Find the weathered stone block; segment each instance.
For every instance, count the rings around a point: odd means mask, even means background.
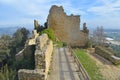
[[[38,69],[34,70],[32,70],[20,69],[18,72],[18,76],[19,80],[45,80],[45,74]]]
[[[38,49],[42,50],[43,48],[46,44],[48,39],[48,35],[47,34],[43,34],[37,38],[36,42],[38,46]]]

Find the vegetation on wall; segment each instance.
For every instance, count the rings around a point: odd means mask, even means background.
[[[42,31],[39,33],[40,35],[44,33],[46,33],[48,35],[49,39],[52,39],[50,40],[55,41],[56,40],[53,30],[51,28],[47,28],[49,29],[46,29]]]

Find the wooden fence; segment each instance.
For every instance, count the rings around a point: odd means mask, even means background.
[[[81,73],[84,80],[91,80],[88,74],[80,62],[78,58],[75,54],[71,47],[69,46],[68,45],[69,52],[70,50],[72,57],[73,55],[74,60],[76,63],[78,67],[79,72]]]

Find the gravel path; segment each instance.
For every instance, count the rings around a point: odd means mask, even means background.
[[[77,72],[78,70],[78,68],[75,62],[74,61],[73,57],[72,57],[70,52],[69,52],[67,48],[54,48],[53,58],[51,68],[50,73],[48,77],[48,80],[83,80],[81,79],[80,79],[79,74],[81,73]]]

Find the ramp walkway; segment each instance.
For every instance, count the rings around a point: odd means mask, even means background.
[[[48,78],[48,80],[85,80],[83,76],[82,75],[82,74],[79,70],[79,68],[75,61],[73,55],[72,57],[71,53],[68,48],[64,47],[65,48],[54,48],[52,63],[50,71]]]

